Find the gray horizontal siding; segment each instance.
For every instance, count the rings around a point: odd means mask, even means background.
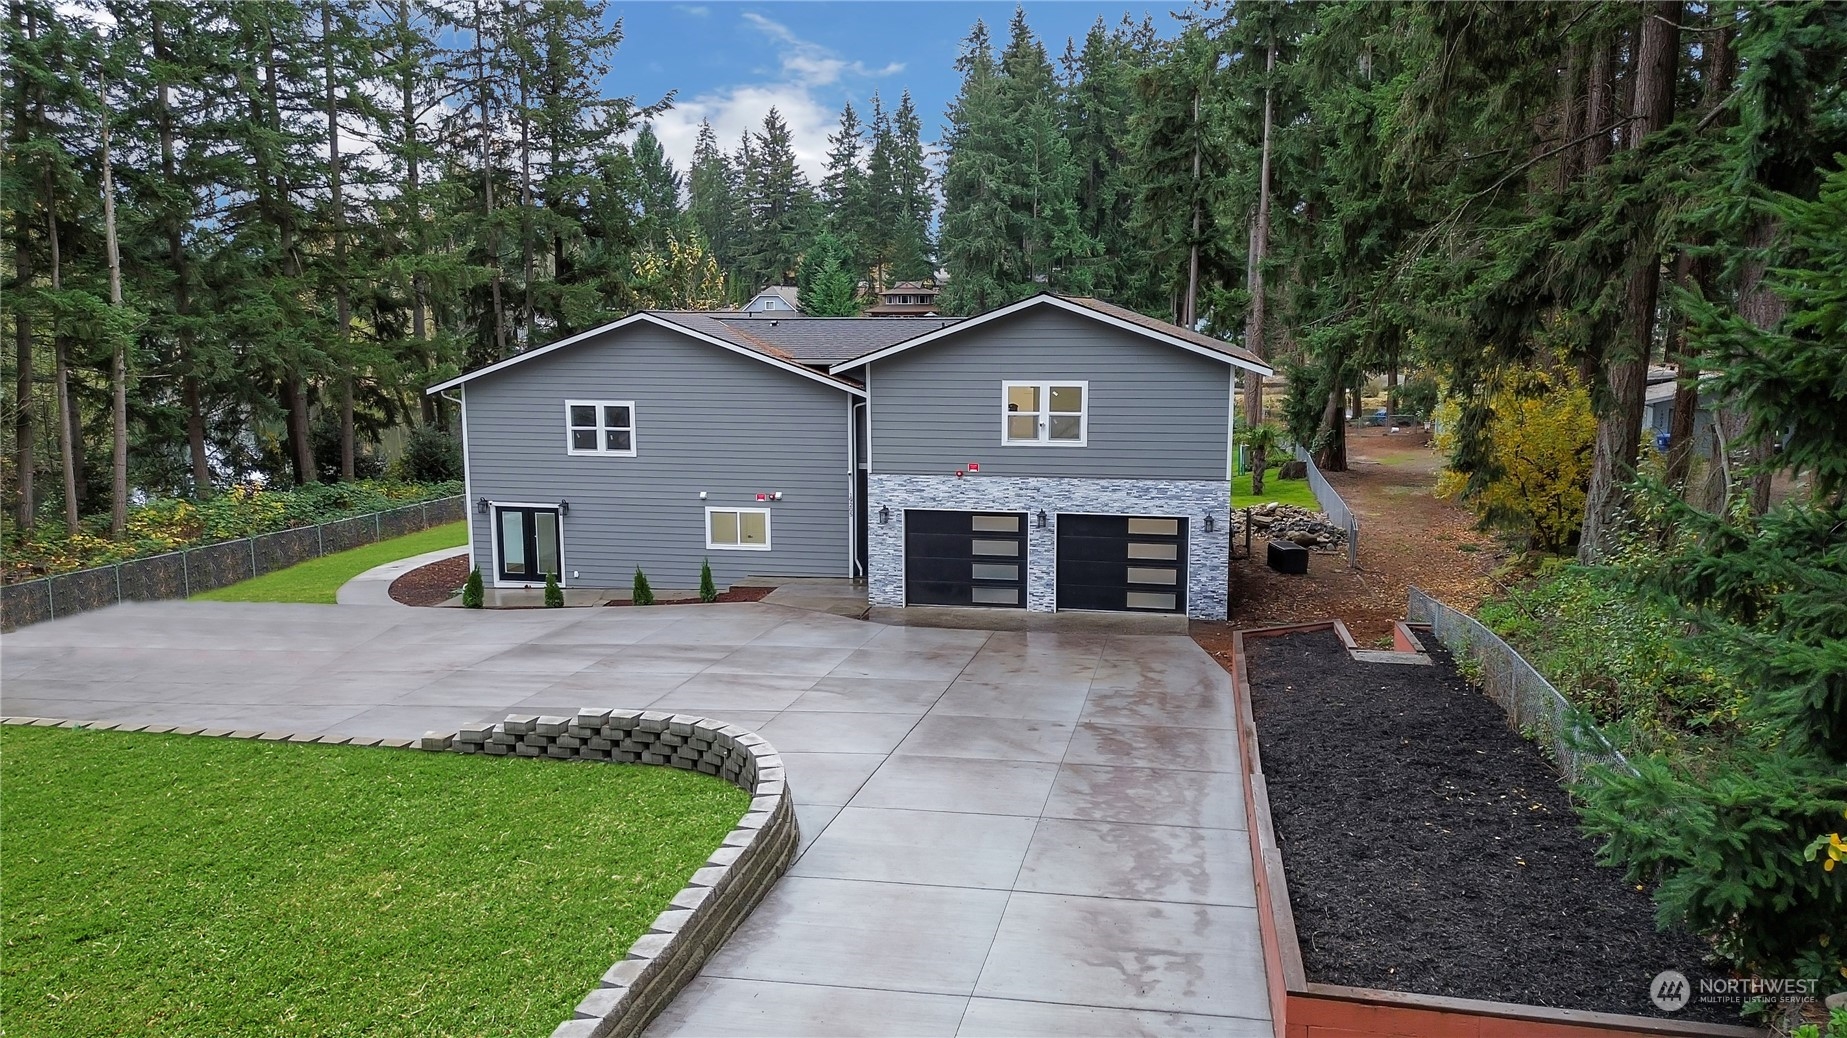
[[[639,565],[656,588],[696,588],[701,558],[708,558],[720,587],[749,575],[834,576],[848,573],[848,394],[666,329],[640,324],[571,346],[465,384],[470,501],[570,502],[570,515],[563,517],[564,568],[581,574],[567,583],[582,587],[628,587]],[[565,400],[634,400],[636,457],[571,456],[566,453]],[[772,551],[706,550],[704,516],[706,506],[769,507]],[[475,559],[492,582],[491,515],[473,517]],[[780,502],[757,503],[757,492],[783,492]]]
[[[1228,365],[1073,314],[1042,306],[871,364],[872,470],[892,474],[950,474],[971,461],[980,463],[981,475],[1195,479],[1225,477],[1231,372]],[[1002,381],[1088,380],[1088,445],[1083,447],[1001,445]]]

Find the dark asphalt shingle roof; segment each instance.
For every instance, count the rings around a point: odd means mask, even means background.
[[[812,317],[778,314],[658,312],[660,317],[682,325],[783,359],[809,365],[826,365],[848,360],[935,330],[955,322],[955,318],[868,318]]]

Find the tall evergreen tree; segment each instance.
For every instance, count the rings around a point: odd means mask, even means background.
[[[773,106],[766,115],[761,130],[753,135],[739,162],[743,175],[743,206],[751,222],[741,257],[742,271],[750,285],[787,284],[797,269],[801,252],[810,237],[816,208],[813,191],[796,161],[792,135],[780,112]]]

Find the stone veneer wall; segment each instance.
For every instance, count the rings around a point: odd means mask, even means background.
[[[692,978],[788,868],[798,847],[799,833],[781,758],[765,740],[743,728],[702,718],[654,712],[584,710],[570,718],[514,714],[502,722],[467,725],[455,734],[431,732],[420,740],[363,738],[282,731],[214,729],[192,726],[94,723],[30,717],[0,717],[0,723],[156,734],[200,735],[328,745],[351,745],[664,765],[721,777],[752,795],[748,811],[677,896],[574,1010],[573,1017],[556,1027],[552,1038],[630,1038],[637,1036]]]
[[[1027,516],[1027,610],[1054,612],[1057,517],[1060,512],[1141,516],[1176,516],[1188,518],[1188,565],[1187,616],[1198,619],[1226,618],[1230,540],[1229,490],[1224,480],[1138,480],[1024,477],[890,475],[873,473],[868,479],[868,584],[870,605],[904,606],[904,509],[1025,512]],[[1041,509],[1049,515],[1047,529],[1037,527],[1036,516]],[[878,523],[879,508],[890,508],[890,523]],[[1208,514],[1215,519],[1215,530],[1208,534],[1203,523]]]

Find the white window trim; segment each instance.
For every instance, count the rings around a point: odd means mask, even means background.
[[[561,571],[558,575],[560,588],[568,587],[569,571],[565,565],[565,527],[563,511],[559,502],[531,502],[490,500],[488,515],[488,531],[492,568],[491,586],[497,589],[528,589],[545,584],[544,578],[509,581],[501,578],[501,543],[499,514],[502,509],[527,508],[554,512],[557,520],[559,562]]]
[[[772,549],[773,536],[771,510],[766,508],[709,506],[705,508],[705,541],[707,550],[738,551],[768,551]],[[748,544],[718,544],[712,540],[711,516],[717,512],[737,513],[740,517],[739,526],[741,535],[741,514],[756,513],[764,515],[765,543],[760,545]]]
[[[1086,447],[1088,438],[1088,421],[1091,397],[1088,380],[1075,379],[1049,379],[1003,381],[1000,411],[1001,445],[1023,447]],[[1078,387],[1082,394],[1082,409],[1079,413],[1079,437],[1075,440],[1050,440],[1050,419],[1054,413],[1050,411],[1051,389],[1053,387]],[[1032,387],[1040,390],[1041,409],[1039,413],[1039,438],[1031,440],[1012,438],[1008,435],[1008,418],[1024,412],[1009,412],[1009,391],[1017,387]],[[1056,412],[1067,416],[1069,412]]]
[[[632,457],[637,456],[638,440],[638,415],[633,400],[594,400],[574,399],[565,401],[565,415],[566,419],[565,442],[568,455],[577,456]],[[630,425],[626,428],[630,435],[630,447],[627,451],[606,450],[607,432],[614,427],[602,425],[606,407],[625,407],[629,409]],[[573,434],[577,427],[572,424],[571,408],[582,406],[594,407],[597,421],[597,449],[586,450],[574,448]]]

